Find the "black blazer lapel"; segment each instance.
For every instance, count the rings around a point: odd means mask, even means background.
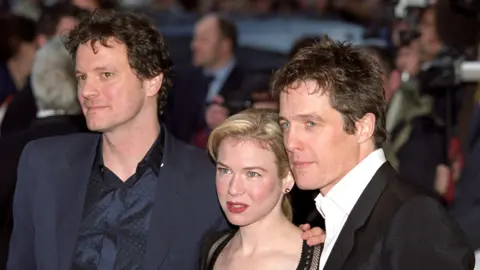
[[[223,96],[225,100],[232,100],[236,101],[241,100],[248,100],[250,97],[250,93],[243,90],[242,86],[245,76],[244,71],[238,65],[235,65],[226,79],[220,90],[219,95]]]
[[[347,220],[336,241],[332,251],[328,258],[324,270],[336,270],[342,269],[342,267],[346,261],[353,247],[354,247],[355,233],[363,226],[370,215],[376,203],[380,197],[388,183],[389,180],[396,176],[396,172],[388,162],[385,162],[376,173],[362,194],[352,210]]]
[[[181,196],[181,191],[185,188],[186,178],[188,171],[188,157],[181,151],[186,147],[169,134],[164,127],[161,132],[165,132],[165,144],[164,153],[160,175],[160,181],[158,181],[155,202],[153,209],[146,254],[145,257],[145,270],[159,269],[166,257],[178,231],[179,226],[175,226],[184,222],[189,219],[181,215],[183,214],[184,201]]]
[[[71,269],[74,250],[78,234],[78,230],[81,220],[83,206],[90,176],[96,152],[97,144],[102,136],[95,134],[84,134],[85,138],[72,143],[77,143],[68,154],[67,158],[68,166],[62,167],[57,176],[59,178],[56,182],[57,210],[56,216],[57,234],[56,236],[60,269]]]

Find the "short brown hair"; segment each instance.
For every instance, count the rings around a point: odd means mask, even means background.
[[[386,103],[380,67],[375,59],[368,55],[359,48],[344,42],[334,41],[325,35],[322,41],[300,49],[289,62],[275,73],[271,86],[273,95],[277,100],[281,92],[297,86],[300,82],[315,81],[318,87],[315,91],[327,92],[330,97],[331,106],[344,116],[344,130],[351,135],[356,131],[355,122],[368,113],[375,115],[376,119],[374,134],[375,144],[378,149],[386,139],[385,117],[386,111]]]
[[[233,21],[227,19],[221,16],[218,16],[218,26],[222,37],[230,41],[232,45],[232,48],[231,48],[233,52],[237,50],[238,46],[238,31],[236,25]]]
[[[288,55],[288,59],[291,59],[296,53],[302,49],[302,48],[311,46],[319,42],[321,42],[322,37],[314,36],[306,36],[296,40],[293,45]]]
[[[92,15],[82,20],[77,27],[68,34],[65,40],[65,45],[75,61],[76,51],[80,45],[92,41],[92,47],[97,42],[104,46],[108,47],[107,42],[109,38],[113,38],[119,41],[127,47],[127,54],[130,66],[136,73],[139,79],[150,79],[155,77],[162,73],[164,77],[158,97],[158,106],[159,114],[161,115],[166,104],[168,92],[172,84],[170,75],[172,64],[165,40],[154,24],[144,17],[139,16],[132,13],[117,12],[113,10],[96,10]]]

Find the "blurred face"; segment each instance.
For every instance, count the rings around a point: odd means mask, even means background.
[[[141,82],[134,73],[128,62],[126,46],[111,39],[108,43],[111,48],[104,47],[98,41],[95,45],[96,54],[92,49],[90,41],[78,47],[76,58],[76,74],[78,82],[78,97],[85,115],[89,129],[93,131],[106,132],[111,131],[121,126],[125,126],[133,122],[141,112],[148,97],[154,96],[157,93],[152,93],[151,89],[146,89],[147,81]]]
[[[78,22],[78,21],[76,18],[68,16],[66,16],[61,18],[57,26],[56,33],[56,35],[64,35],[77,26]]]
[[[431,8],[425,11],[421,19],[419,26],[419,30],[421,34],[419,39],[420,45],[420,49],[423,60],[433,60],[438,53],[441,48],[440,42],[436,31],[435,20],[435,9]]]
[[[289,155],[291,169],[293,172],[296,184],[300,189],[313,190],[319,189],[324,195],[359,162],[360,145],[356,136],[344,132],[344,121],[341,114],[330,106],[329,94],[311,93],[317,89],[317,84],[311,80],[300,84],[296,88],[288,89],[280,94],[280,123],[284,132],[284,143]]]
[[[405,72],[412,76],[416,74],[419,70],[420,62],[419,50],[417,41],[413,41],[410,45],[400,47],[397,53],[396,64],[397,67],[400,71]]]
[[[193,40],[191,46],[192,51],[193,55],[193,65],[201,67],[208,68],[215,65],[218,60],[219,56],[218,55],[221,48],[222,39],[218,25],[217,19],[213,17],[206,17],[199,22],[195,27]]]
[[[264,219],[272,215],[281,215],[282,188],[287,188],[282,186],[282,181],[278,175],[278,168],[276,164],[276,158],[273,152],[263,148],[257,143],[249,141],[241,141],[228,138],[223,140],[219,148],[217,163],[216,185],[219,201],[229,221],[233,224],[239,226],[246,226]],[[293,184],[293,180],[287,183],[290,189]]]
[[[22,64],[22,68],[29,71],[31,68],[33,64],[36,52],[38,47],[36,42],[35,41],[33,42],[21,42],[19,46],[17,55],[14,57],[20,60]]]
[[[273,101],[256,101],[258,102],[254,102],[252,106],[253,108],[264,109],[278,109],[278,103]]]
[[[98,0],[73,0],[73,4],[76,6],[89,11],[93,11],[98,8],[100,8]]]

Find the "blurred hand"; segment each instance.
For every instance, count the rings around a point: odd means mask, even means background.
[[[443,195],[446,193],[449,185],[450,173],[450,168],[443,164],[439,164],[441,165],[437,165],[436,171],[435,188],[438,194]]]
[[[310,224],[302,224],[299,228],[303,230],[302,237],[303,240],[306,240],[308,245],[311,246],[317,245],[325,242],[326,233],[320,228],[318,227],[310,228]]]
[[[229,113],[227,109],[221,105],[224,101],[222,97],[221,96],[217,96],[212,99],[213,104],[209,105],[205,113],[205,120],[207,125],[210,129],[214,129],[215,128],[225,121],[228,117]]]

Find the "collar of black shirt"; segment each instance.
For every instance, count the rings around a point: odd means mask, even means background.
[[[165,134],[166,130],[162,125],[160,132],[156,140],[151,147],[145,156],[140,162],[137,166],[137,173],[144,170],[149,167],[152,169],[156,176],[158,176],[162,165],[163,155],[163,151],[165,143]],[[102,139],[101,137],[97,147],[96,154],[94,164],[94,168],[97,169],[102,170],[104,166],[102,148]]]

